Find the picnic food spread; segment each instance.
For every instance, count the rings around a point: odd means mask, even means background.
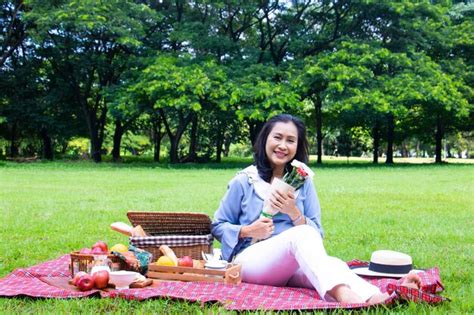
[[[87,291],[95,289],[106,290],[110,288],[122,289],[127,287],[132,288],[141,288],[153,284],[153,280],[224,282],[225,283],[241,283],[240,265],[221,260],[221,254],[220,249],[212,249],[213,238],[210,234],[210,220],[208,216],[200,213],[170,213],[129,211],[127,215],[133,226],[122,222],[115,222],[110,225],[111,229],[129,237],[130,246],[119,243],[109,247],[105,241],[99,240],[89,247],[70,253],[70,268],[71,278],[68,283],[81,291]]]
[[[82,291],[87,291],[95,289],[106,289],[112,287],[119,289],[130,288],[140,288],[154,283],[152,279],[163,280],[186,281],[200,281],[232,283],[236,284],[241,282],[240,270],[242,266],[235,264],[231,264],[221,260],[220,249],[215,249],[213,254],[203,254],[205,259],[210,258],[206,261],[195,259],[188,255],[177,257],[176,253],[168,245],[162,245],[158,248],[161,254],[155,261],[151,260],[151,254],[132,245],[116,244],[109,248],[106,242],[98,241],[89,248],[85,248],[71,253],[71,263],[70,267],[72,279],[68,282]],[[141,266],[145,260],[146,267]],[[145,272],[147,277],[139,273]],[[145,257],[139,257],[142,253]]]
[[[70,283],[82,291],[88,291],[94,289],[104,289],[111,285],[114,285],[114,279],[118,279],[114,273],[122,269],[127,269],[127,265],[122,261],[120,255],[125,255],[128,251],[128,247],[122,244],[117,244],[109,248],[106,242],[102,241],[98,241],[90,248],[83,248],[78,251],[71,252],[71,265],[70,263],[71,277]],[[142,282],[147,279],[138,273],[134,271],[134,275],[129,284],[135,282]]]
[[[241,283],[241,264],[228,263],[227,261],[220,260],[221,256],[220,250],[216,249],[213,255],[203,253],[203,257],[209,257],[208,261],[193,259],[189,256],[184,256],[175,260],[176,255],[170,247],[163,245],[159,248],[163,254],[156,262],[149,265],[147,277],[161,280],[188,281],[222,282],[228,284],[237,284]]]

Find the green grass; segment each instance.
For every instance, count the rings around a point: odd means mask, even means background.
[[[449,303],[434,307],[412,303],[391,307],[390,311],[406,313],[468,313],[474,310],[474,277],[473,273],[474,241],[474,165],[416,165],[374,166],[364,163],[350,163],[334,162],[318,167],[313,165],[316,174],[315,181],[323,210],[323,224],[326,236],[325,244],[329,253],[344,260],[356,258],[368,260],[372,251],[378,249],[391,249],[409,253],[418,268],[439,266],[445,290],[442,294],[452,299]],[[100,238],[111,244],[127,242],[127,238],[109,229],[109,223],[116,221],[127,221],[126,210],[179,211],[198,211],[212,215],[225,191],[227,183],[248,160],[239,160],[217,165],[206,164],[170,167],[148,163],[96,164],[85,162],[65,162],[18,164],[0,161],[0,208],[3,226],[0,230],[0,278],[13,270],[56,258],[63,254],[92,244]],[[207,305],[203,311],[199,304],[160,299],[143,302],[101,299],[58,300],[21,298],[15,299],[1,298],[0,312],[11,313],[101,312],[124,313],[175,313],[224,312],[220,305]],[[386,312],[385,308],[376,308],[369,312]]]

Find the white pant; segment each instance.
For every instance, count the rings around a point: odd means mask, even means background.
[[[327,255],[320,234],[312,227],[308,225],[300,225],[287,230],[278,235],[254,244],[247,248],[236,257],[235,262],[242,264],[242,278],[244,282],[277,286],[284,286],[303,287],[315,289],[323,299],[334,300],[326,293],[337,285],[344,284],[348,286],[365,300],[380,292],[378,288],[358,276],[341,260]]]

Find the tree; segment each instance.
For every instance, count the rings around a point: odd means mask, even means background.
[[[420,132],[428,132],[434,129],[436,163],[442,163],[442,139],[449,130],[454,128],[465,119],[469,117],[469,113],[472,107],[460,91],[462,83],[451,76],[442,71],[441,67],[432,61],[428,57],[420,56],[415,67],[415,73],[424,78],[424,80],[416,82],[416,90],[418,90],[416,107],[413,112],[413,117],[423,116],[423,124],[419,124],[421,128]]]
[[[314,107],[314,113],[316,129],[317,147],[317,163],[322,163],[322,147],[323,137],[322,133],[323,119],[323,104],[329,107],[339,101],[347,99],[368,86],[373,74],[365,63],[369,62],[359,55],[369,49],[368,45],[361,46],[356,43],[344,42],[332,52],[321,54],[317,57],[310,57],[305,59],[304,65],[300,72],[296,67],[297,75],[294,76],[293,85],[297,90],[302,98],[311,101]],[[332,108],[336,115],[340,114],[340,109]],[[344,106],[351,106],[346,102]],[[351,115],[351,122],[355,115]],[[352,123],[344,125],[349,127]],[[363,55],[368,59],[368,54]]]
[[[296,112],[301,106],[298,94],[294,91],[288,83],[287,72],[277,67],[273,67],[258,64],[251,65],[243,69],[239,67],[233,71],[231,85],[229,88],[231,92],[229,104],[236,107],[236,115],[240,121],[244,121],[248,124],[250,140],[253,145],[260,130],[266,119],[283,111],[290,112]]]
[[[0,42],[2,43],[0,49],[0,68],[3,68],[8,59],[19,47],[24,41],[27,35],[27,29],[29,26],[22,20],[21,16],[27,9],[22,0],[16,0],[14,1],[3,1],[0,5],[1,14],[0,17]]]
[[[141,19],[149,17],[151,13],[146,7],[127,1],[118,1],[98,2],[89,0],[73,1],[59,1],[52,3],[33,0],[29,1],[32,9],[27,15],[28,20],[35,24],[34,38],[39,46],[38,52],[50,61],[55,75],[62,77],[72,90],[75,98],[75,103],[82,109],[91,142],[91,154],[94,161],[100,162],[107,114],[107,101],[104,96],[104,90],[109,86],[117,83],[127,64],[127,57],[133,48],[139,44],[139,38],[143,33]]]
[[[191,58],[184,56],[176,57],[172,55],[163,55],[156,58],[142,73],[135,83],[129,87],[129,94],[140,103],[150,105],[158,112],[170,141],[170,162],[175,163],[180,161],[178,150],[180,141],[189,124],[197,120],[197,115],[204,109],[216,106],[225,109],[225,98],[227,94],[223,88],[226,80],[225,74],[214,62],[210,61],[202,66],[195,64]],[[193,153],[194,142],[189,153]],[[191,138],[197,136],[192,134]]]

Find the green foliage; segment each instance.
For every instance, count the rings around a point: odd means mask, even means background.
[[[241,120],[247,119],[263,121],[276,114],[283,111],[290,111],[300,107],[299,96],[288,84],[285,78],[286,73],[277,67],[266,66],[260,64],[253,65],[245,69],[234,69],[232,82],[230,88],[231,92],[230,99],[230,104],[236,106],[237,110],[237,117]]]
[[[73,138],[68,142],[67,149],[69,154],[76,155],[88,154],[90,142],[87,138]]]
[[[361,128],[368,132],[376,127],[385,137],[400,143],[405,139],[417,137],[427,143],[434,142],[433,128],[437,128],[437,142],[446,134],[472,130],[473,100],[473,4],[456,1],[293,1],[202,1],[195,2],[177,1],[28,0],[24,1],[7,1],[1,5],[0,37],[4,42],[1,48],[0,71],[0,136],[18,145],[22,142],[38,142],[33,151],[41,151],[49,139],[59,152],[71,138],[89,136],[91,143],[91,154],[97,162],[105,145],[120,147],[120,136],[131,132],[138,136],[148,136],[150,143],[160,140],[164,150],[171,153],[175,162],[186,160],[184,155],[214,156],[229,141],[237,143],[246,135],[253,140],[263,121],[276,113],[287,112],[301,116],[321,138],[321,131]],[[179,147],[183,156],[176,153]]]
[[[88,45],[86,41],[96,37],[104,39],[109,38],[113,39],[116,44],[133,47],[141,44],[137,39],[143,29],[140,19],[150,18],[154,13],[148,6],[137,4],[132,1],[121,1],[117,0],[111,1],[84,0],[68,1],[45,1],[29,0],[24,3],[33,9],[26,16],[27,20],[35,21],[38,39],[41,40],[49,35],[55,30],[60,35],[82,35],[73,39]]]

